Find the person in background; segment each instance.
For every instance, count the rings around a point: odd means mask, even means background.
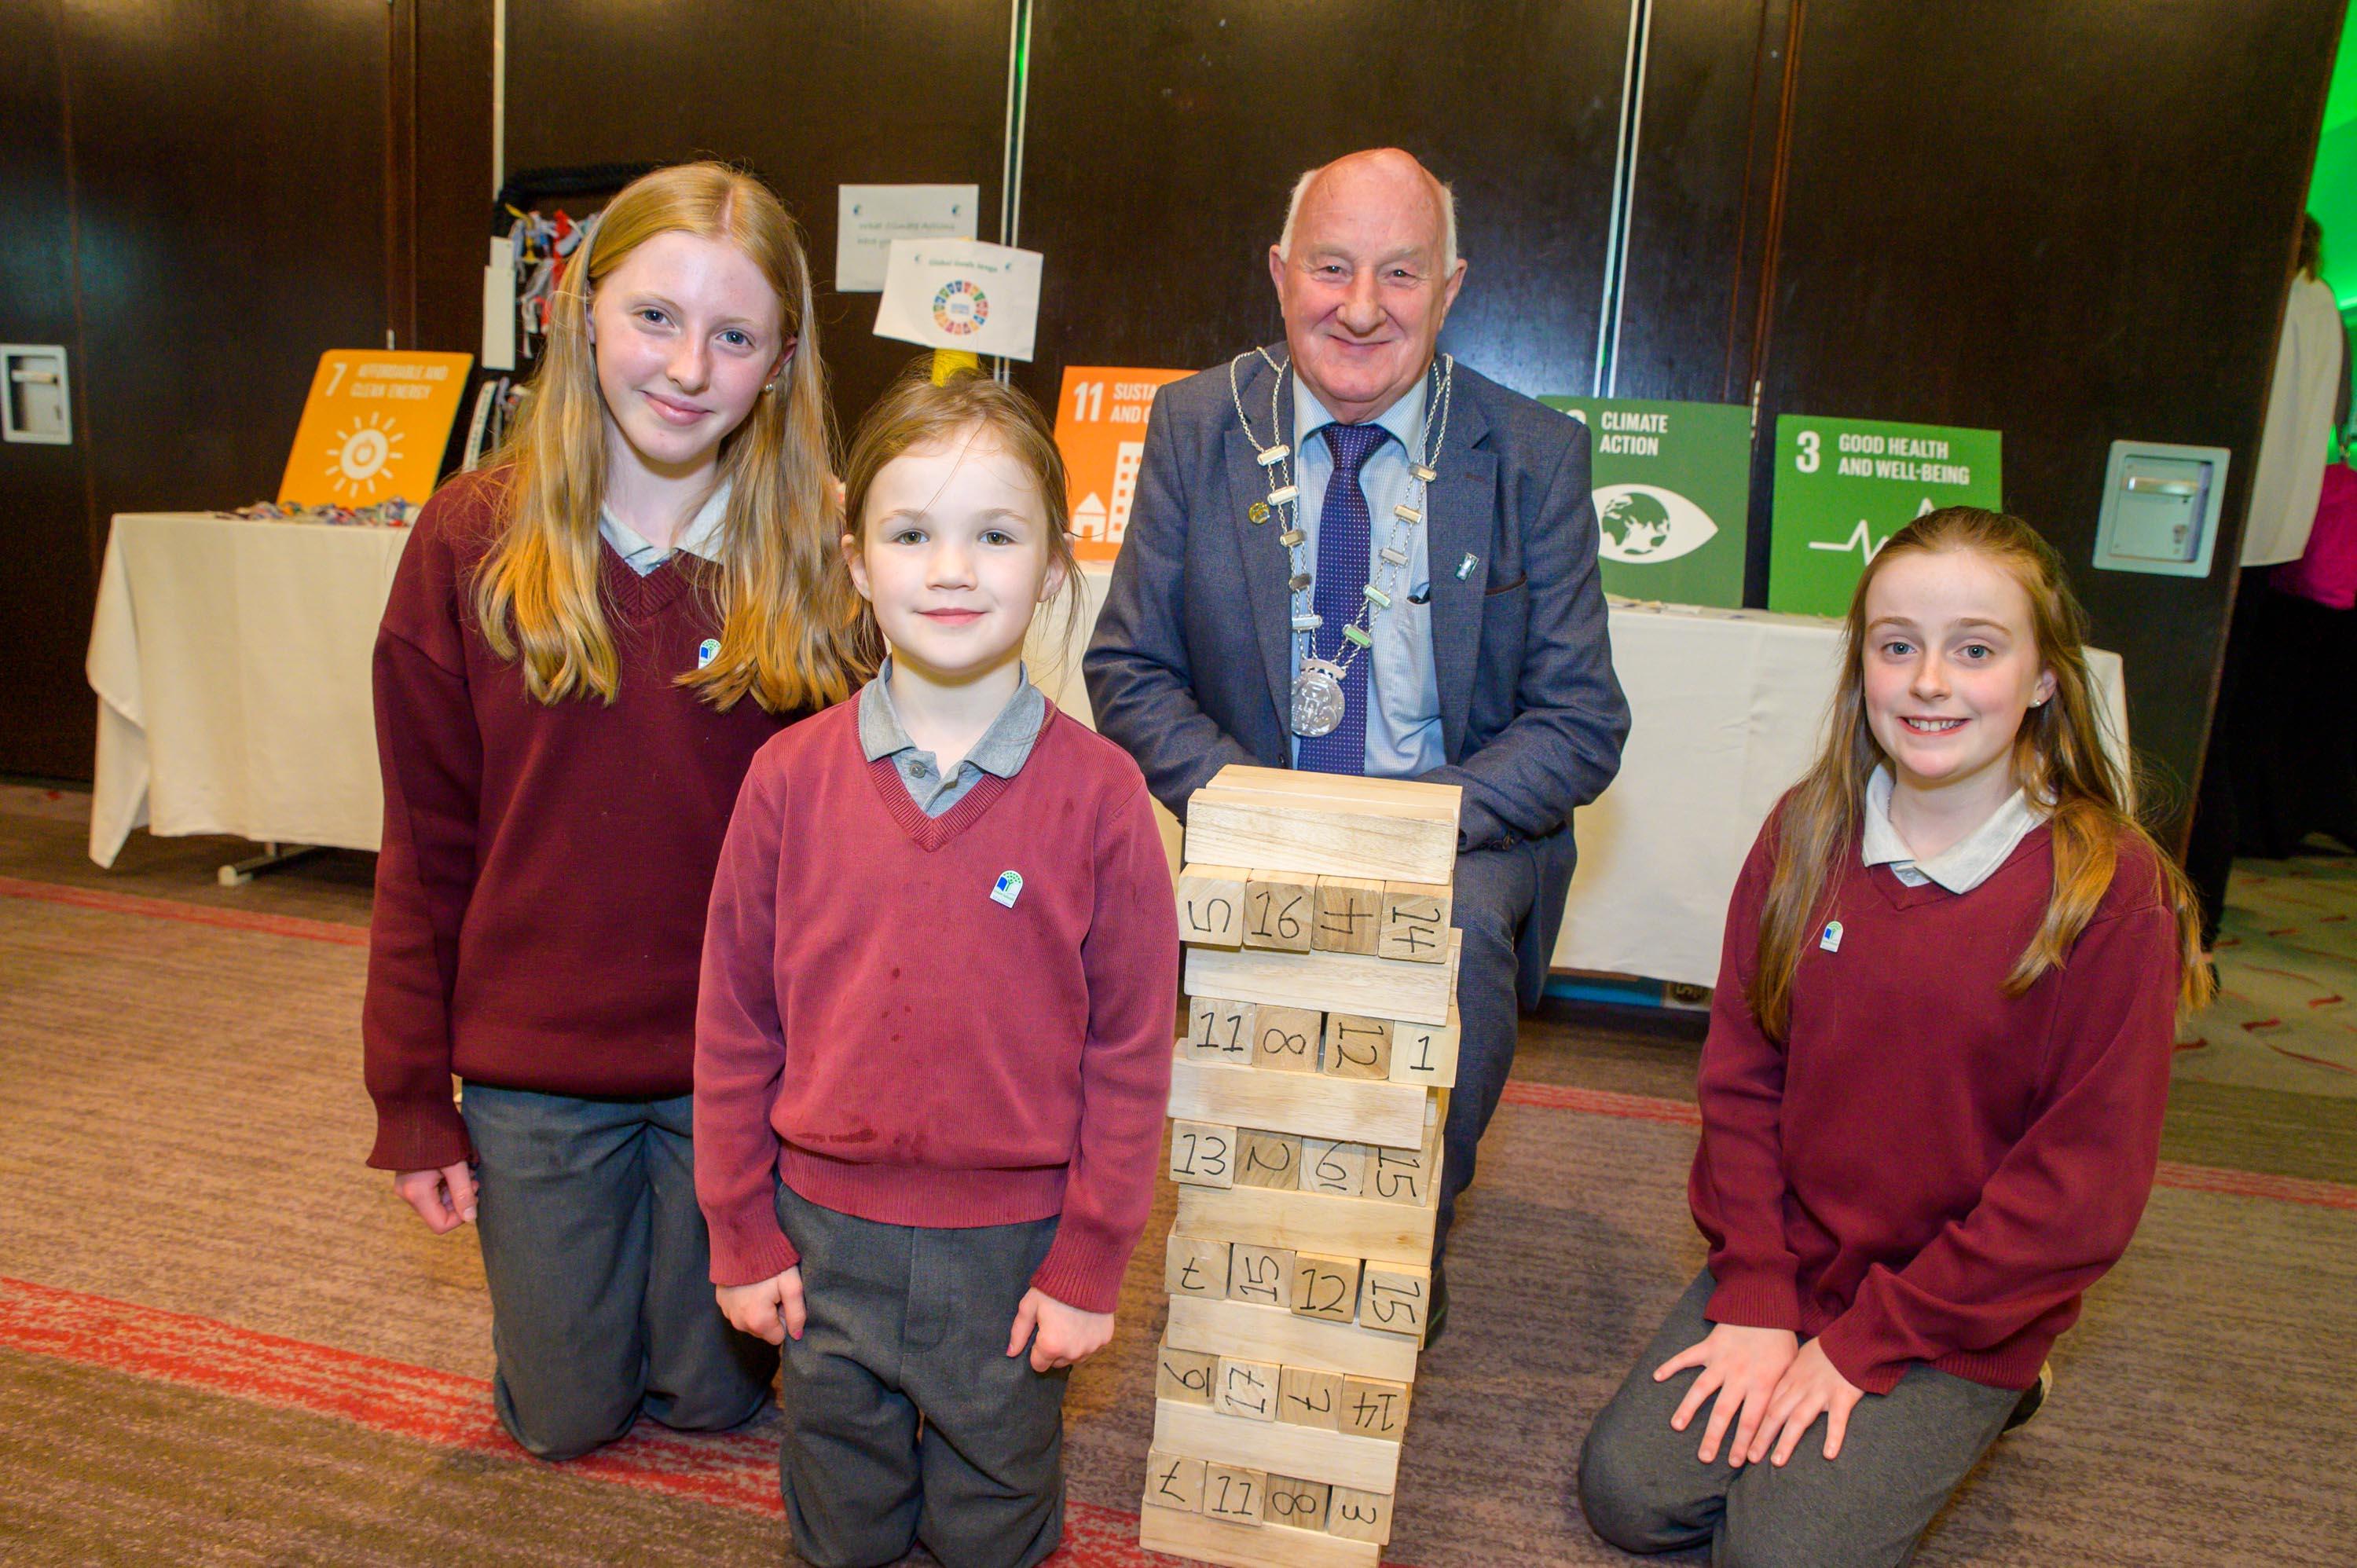
[[[874,663],[847,587],[834,566],[829,430],[807,263],[792,221],[765,186],[723,166],[698,163],[650,173],[615,196],[556,289],[547,352],[516,429],[494,467],[452,479],[424,508],[398,568],[373,657],[385,810],[361,1031],[379,1131],[370,1158],[436,1234],[477,1223],[492,1306],[498,1417],[528,1451],[552,1460],[576,1455],[625,1434],[642,1412],[682,1430],[724,1430],[754,1419],[768,1403],[776,1352],[729,1327],[708,1294],[706,1235],[693,1187],[691,1098],[696,986],[711,876],[744,770],[781,725],[848,693]]]
[[[2287,678],[2265,654],[2276,598],[2266,568],[2300,559],[2315,519],[2337,420],[2346,406],[2345,334],[2332,289],[2319,278],[2323,231],[2314,217],[2303,215],[2279,337],[2239,561],[2241,565],[2185,862],[2199,899],[2204,954],[2216,946],[2237,839],[2254,833],[2278,855],[2293,848],[2264,820],[2237,827],[2237,798],[2266,800],[2276,782],[2249,773],[2283,751],[2254,732],[2255,682]]]
[[[1022,652],[1038,607],[1077,585],[1063,469],[1049,424],[1023,394],[985,377],[910,375],[867,415],[848,459],[845,560],[891,653],[858,696],[766,745],[746,778],[713,889],[696,1039],[696,1185],[713,1235],[712,1282],[732,1324],[785,1348],[780,1484],[796,1554],[819,1568],[897,1563],[919,1541],[950,1568],[1028,1568],[1056,1549],[1062,1529],[1061,1406],[1070,1367],[1110,1343],[1123,1273],[1151,1209],[1170,1072],[1178,980],[1178,930],[1169,869],[1144,780],[1123,751],[1054,708],[1027,677]]]

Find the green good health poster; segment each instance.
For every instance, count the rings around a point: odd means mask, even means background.
[[[1918,516],[1953,504],[2000,508],[2000,433],[1987,430],[1786,414],[1778,416],[1771,526],[1769,607],[1771,610],[1838,617],[1846,614],[1858,575],[1893,533]]]
[[[1599,548],[1602,585],[1609,593],[1634,598],[1725,607],[1741,606],[1750,463],[1750,413],[1745,406],[1550,395],[1541,400],[1588,425],[1593,438],[1591,483],[1601,535]]]

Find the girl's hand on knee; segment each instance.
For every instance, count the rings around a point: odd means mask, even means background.
[[[468,1162],[461,1161],[443,1168],[397,1172],[393,1181],[398,1196],[409,1204],[435,1234],[445,1234],[464,1223],[473,1222],[477,1217],[477,1187]]]
[[[1755,1463],[1769,1454],[1773,1442],[1772,1465],[1783,1466],[1820,1412],[1827,1416],[1828,1431],[1823,1453],[1826,1461],[1835,1459],[1843,1444],[1848,1418],[1865,1393],[1847,1380],[1821,1348],[1821,1342],[1813,1339],[1798,1353],[1781,1377],[1750,1449],[1749,1457]]]
[[[1777,1388],[1799,1352],[1798,1337],[1792,1331],[1724,1324],[1715,1326],[1707,1337],[1659,1366],[1652,1375],[1657,1383],[1690,1367],[1702,1369],[1671,1419],[1672,1430],[1684,1432],[1704,1402],[1717,1393],[1696,1457],[1704,1464],[1714,1463],[1730,1423],[1736,1424],[1734,1438],[1727,1450],[1729,1465],[1739,1467],[1749,1457],[1754,1459],[1755,1434]]]
[[[725,1316],[738,1331],[780,1346],[788,1337],[799,1341],[806,1326],[806,1309],[798,1264],[770,1279],[739,1286],[716,1286],[716,1298]]]
[[[1006,1355],[1011,1358],[1020,1355],[1028,1343],[1032,1369],[1040,1373],[1073,1365],[1103,1348],[1112,1340],[1115,1320],[1114,1314],[1088,1312],[1065,1305],[1034,1287],[1021,1299]]]

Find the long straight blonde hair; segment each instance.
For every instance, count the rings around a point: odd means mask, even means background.
[[[1779,804],[1770,826],[1773,860],[1748,999],[1763,1032],[1781,1041],[1789,1028],[1793,982],[1801,956],[1827,915],[1843,864],[1857,854],[1867,781],[1886,759],[1866,719],[1862,676],[1868,588],[1884,565],[1904,554],[1970,552],[1989,557],[2013,574],[2029,599],[2036,651],[2056,683],[2051,699],[2028,712],[2014,742],[2011,768],[2016,784],[2047,807],[2052,843],[2052,887],[2040,926],[2001,986],[2006,995],[2020,996],[2048,970],[2061,966],[2112,884],[2122,843],[2139,843],[2151,854],[2180,931],[2180,1006],[2198,1007],[2208,1000],[2212,984],[2201,954],[2198,910],[2185,876],[2133,815],[2126,779],[2105,748],[2085,650],[2085,618],[2053,548],[2019,518],[1974,508],[1953,506],[1921,516],[1891,536],[1862,573],[1846,615],[1841,673],[1829,712],[1824,749],[1813,768]]]
[[[716,657],[678,680],[721,710],[747,695],[777,714],[841,701],[869,671],[858,630],[859,607],[834,561],[840,523],[830,475],[834,448],[805,252],[796,227],[775,196],[755,177],[713,161],[660,168],[630,184],[608,203],[553,294],[545,355],[498,462],[512,466],[499,504],[503,532],[474,578],[473,607],[488,644],[502,658],[521,658],[527,691],[545,704],[584,694],[614,701],[619,665],[601,590],[599,515],[607,489],[607,417],[587,326],[597,285],[654,235],[681,231],[734,245],[754,263],[780,298],[783,337],[795,344],[788,366],[719,446],[717,482],[730,489],[717,540],[717,584],[707,586],[723,627]]]

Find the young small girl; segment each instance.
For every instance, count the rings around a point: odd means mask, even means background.
[[[818,1568],[895,1563],[920,1539],[944,1564],[1012,1568],[1044,1559],[1060,1541],[1063,1370],[1109,1343],[1123,1269],[1148,1216],[1168,1083],[1178,958],[1170,874],[1142,777],[1125,753],[1056,710],[1027,679],[1021,655],[1035,610],[1074,574],[1063,469],[1046,421],[1023,394],[975,375],[937,385],[914,375],[889,392],[863,424],[847,464],[845,557],[891,653],[859,695],[766,745],[746,779],[713,887],[695,1057],[696,1183],[713,1236],[712,1277],[730,1322],[784,1348],[781,1487],[796,1552]]]
[[[452,479],[424,508],[400,563],[375,650],[374,684],[386,810],[363,1018],[366,1081],[380,1119],[371,1159],[437,1235],[477,1221],[492,1308],[499,1417],[525,1449],[553,1460],[580,1454],[625,1433],[642,1412],[674,1428],[724,1430],[758,1415],[768,1401],[776,1352],[730,1329],[708,1296],[706,1236],[692,1187],[691,1099],[695,989],[711,875],[745,768],[782,723],[846,694],[874,664],[834,565],[828,425],[807,266],[791,221],[768,188],[716,164],[657,170],[618,194],[572,263],[554,300],[547,354],[507,450],[494,468]]]
[[[1718,1563],[1902,1563],[1937,1509],[2000,1432],[2035,1410],[2049,1349],[2134,1233],[2155,1175],[2177,1007],[2206,999],[2193,906],[2182,877],[2131,816],[2119,769],[2105,751],[2083,650],[2083,619],[2051,547],[2017,518],[1954,507],[1917,520],[1885,544],[1857,586],[1824,754],[1770,815],[1736,886],[1697,1090],[1704,1127],[1688,1192],[1709,1260],[1590,1432],[1580,1463],[1579,1492],[1589,1524],[1610,1542],[1641,1552],[1710,1544]]]

